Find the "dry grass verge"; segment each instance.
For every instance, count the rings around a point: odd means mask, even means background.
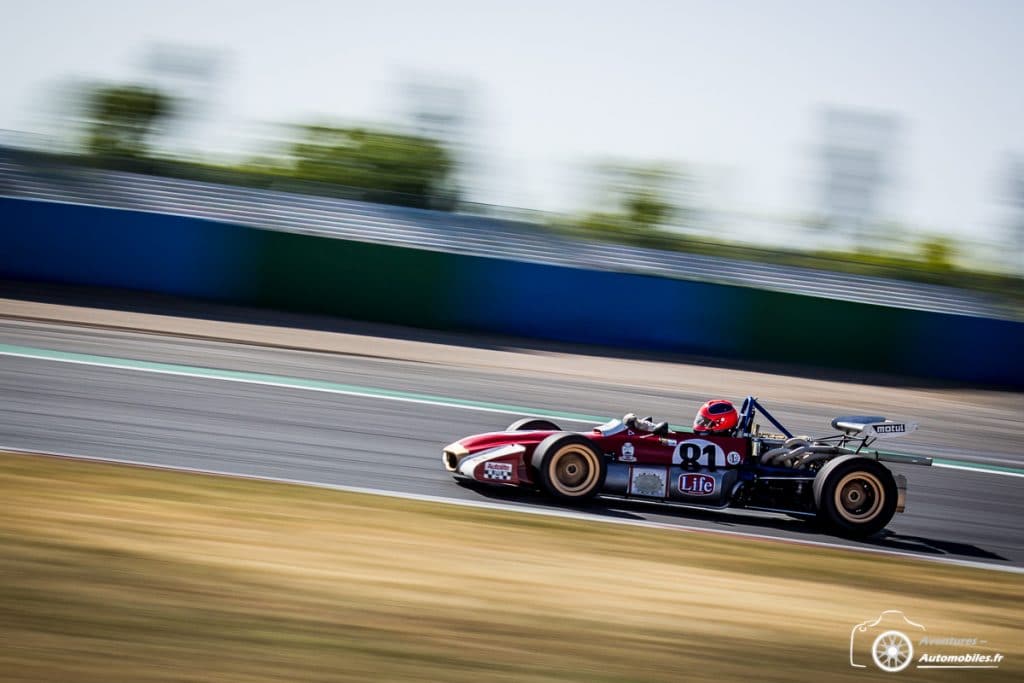
[[[985,680],[1021,680],[1024,646],[1021,630],[1024,579],[1015,575],[837,551],[660,530],[649,530],[319,490],[294,486],[3,453],[0,463],[0,643],[0,679],[16,681],[341,681],[345,680],[502,681],[849,680],[894,679],[870,669],[850,669],[847,652],[851,626],[888,609],[901,609],[936,635],[976,636],[990,641],[978,651],[1001,651],[1007,658],[999,670],[970,672]],[[896,677],[912,680],[954,677],[954,672],[906,671]]]

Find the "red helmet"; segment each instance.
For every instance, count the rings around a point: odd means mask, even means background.
[[[726,432],[736,427],[740,418],[737,411],[731,402],[721,399],[712,399],[702,405],[694,419],[693,428],[696,432]]]

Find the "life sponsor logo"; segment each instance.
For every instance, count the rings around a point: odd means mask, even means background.
[[[678,483],[678,490],[682,493],[695,496],[703,496],[712,495],[715,491],[716,479],[709,475],[697,473],[684,473],[679,476]]]
[[[909,669],[998,669],[1005,658],[986,641],[975,636],[953,635],[947,633],[933,634],[922,624],[909,618],[900,610],[886,610],[876,618],[859,623],[852,628],[850,638],[849,663],[853,668],[867,668],[871,665],[886,673],[896,673]]]

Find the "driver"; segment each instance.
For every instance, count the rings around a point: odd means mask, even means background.
[[[697,412],[693,424],[694,432],[700,434],[716,434],[724,436],[731,436],[739,422],[739,413],[730,401],[722,399],[713,399],[704,403]]]
[[[698,411],[693,423],[693,431],[698,434],[716,434],[724,436],[730,436],[738,425],[739,419],[738,411],[730,401],[722,399],[713,399],[704,403]],[[669,427],[667,422],[655,423],[652,417],[639,418],[632,412],[623,417],[623,422],[629,429],[656,434],[664,434],[668,432]]]

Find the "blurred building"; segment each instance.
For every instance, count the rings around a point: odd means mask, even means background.
[[[481,176],[482,162],[480,155],[480,145],[476,142],[474,129],[476,117],[474,113],[478,94],[473,84],[465,80],[437,74],[411,73],[404,75],[398,86],[398,99],[399,117],[401,124],[409,133],[440,142],[452,156],[457,170],[453,179],[457,194],[476,194],[476,179]]]
[[[1010,265],[1011,272],[1024,275],[1024,155],[1019,155],[1011,159],[1007,169],[1006,195],[1011,209],[1009,243],[1010,248],[1008,253],[1011,260]]]
[[[468,111],[471,95],[469,87],[465,85],[422,76],[409,76],[400,84],[403,118],[413,133],[457,146],[465,145],[469,119]]]
[[[854,241],[864,238],[872,227],[880,222],[894,177],[894,170],[902,135],[901,122],[894,116],[852,109],[830,108],[821,113],[821,140],[819,155],[821,185],[820,208],[821,215],[828,227],[841,232]]]
[[[224,65],[224,53],[220,50],[186,45],[156,44],[149,47],[143,61],[143,79],[148,85],[173,98],[174,109],[164,126],[156,146],[162,152],[189,157],[202,157],[208,150],[206,144],[208,137],[203,129],[208,123],[219,95]]]

